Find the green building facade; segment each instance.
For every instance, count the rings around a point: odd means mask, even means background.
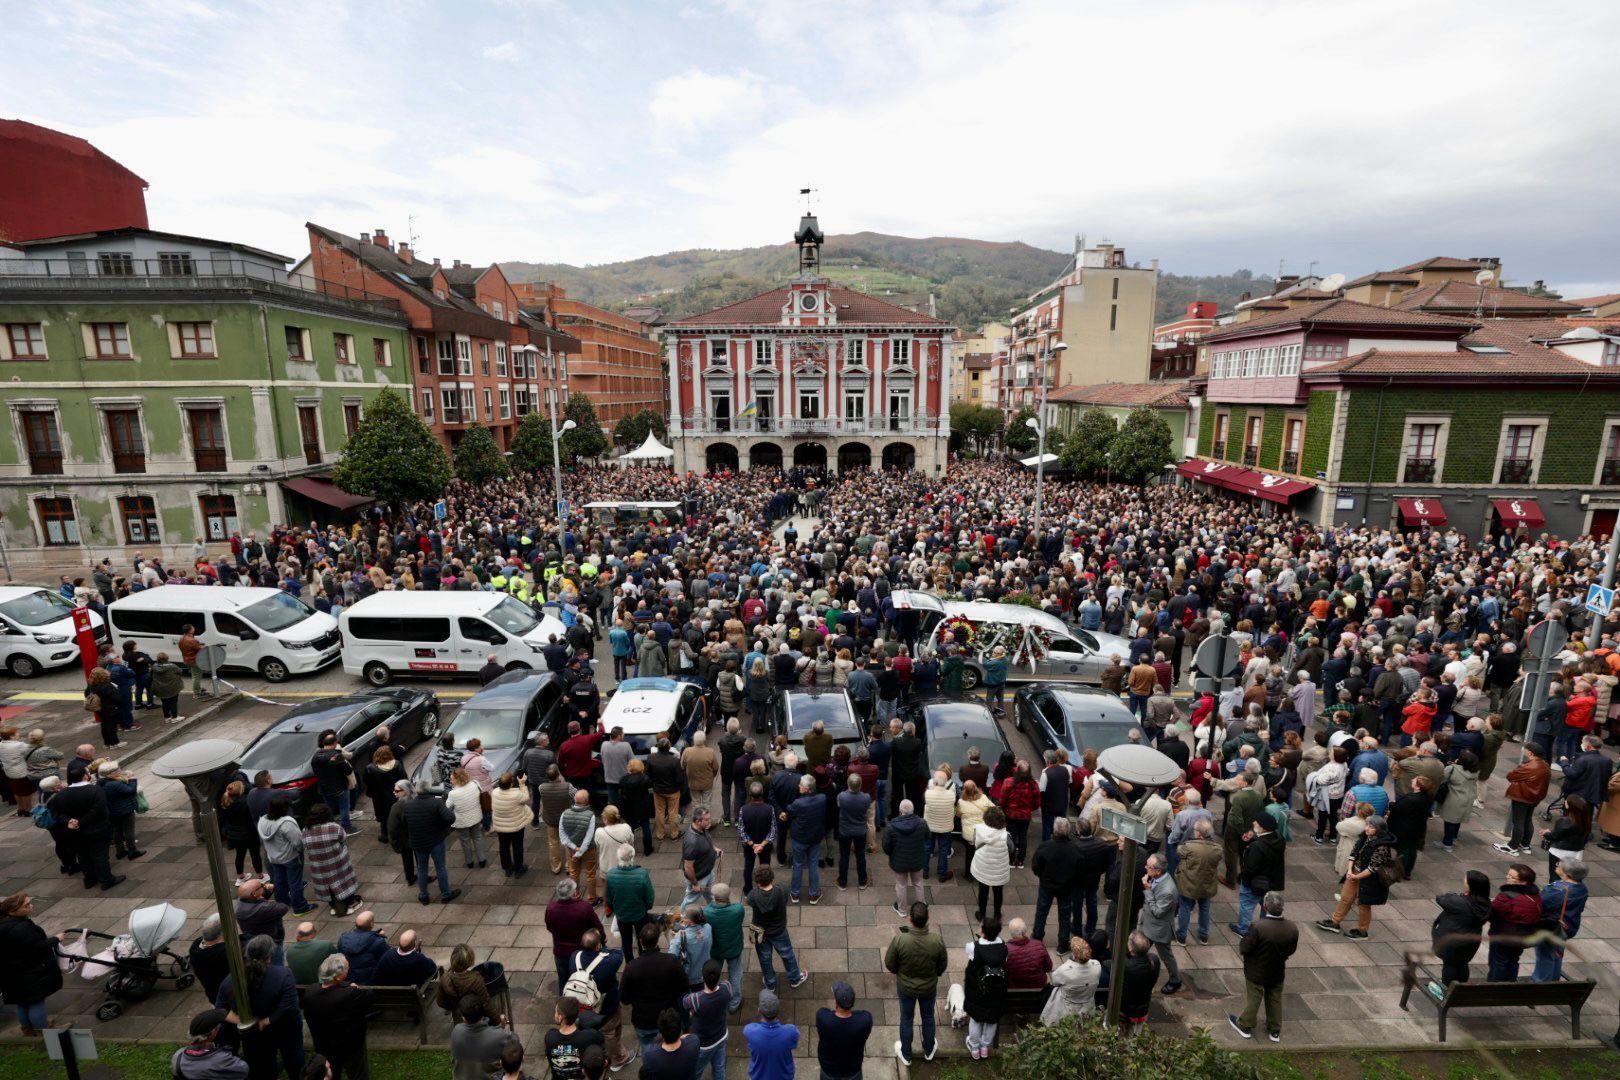
[[[17,577],[21,569],[91,563],[108,554],[120,565],[136,550],[187,559],[197,537],[218,551],[234,532],[264,531],[273,524],[319,517],[344,498],[324,481],[369,399],[388,387],[412,393],[406,325],[397,303],[326,294],[288,280],[281,257],[253,249],[136,229],[21,246],[21,258],[0,257],[0,393],[11,437],[0,440],[0,529]]]

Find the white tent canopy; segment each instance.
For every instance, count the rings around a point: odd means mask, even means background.
[[[1020,460],[1021,465],[1032,468],[1043,462],[1049,465],[1058,461],[1060,457],[1056,454],[1048,453],[1043,458],[1039,455],[1033,456]]]
[[[649,431],[646,439],[640,447],[621,456],[620,461],[646,461],[672,458],[674,453],[672,449],[662,444],[654,432]]]

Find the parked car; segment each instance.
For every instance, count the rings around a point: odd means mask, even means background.
[[[970,749],[977,748],[984,762],[992,767],[1011,746],[995,717],[985,705],[976,699],[952,699],[938,698],[919,701],[902,709],[902,718],[916,723],[917,734],[926,742],[929,763],[948,762],[957,770],[966,760]]]
[[[480,738],[492,777],[516,770],[531,731],[546,731],[554,749],[560,746],[566,730],[567,717],[560,680],[550,671],[519,670],[501,675],[468,699],[445,729],[457,749],[464,749],[469,739]],[[418,767],[413,778],[441,786],[448,780],[436,770],[437,753],[430,751]]]
[[[205,645],[219,645],[224,649],[223,668],[256,671],[266,680],[277,684],[292,675],[314,672],[339,660],[342,641],[336,620],[289,593],[270,588],[169,585],[132,593],[115,601],[107,608],[116,646],[130,640],[151,656],[163,650],[178,659],[178,643],[187,625]]]
[[[803,759],[804,753],[804,738],[817,720],[822,721],[835,744],[859,744],[863,738],[861,726],[847,691],[841,688],[789,687],[778,690],[773,701],[773,734],[786,734],[791,749]]]
[[[75,605],[57,592],[34,586],[0,586],[0,662],[14,678],[32,678],[44,670],[74,663],[81,657],[72,616]],[[88,614],[98,645],[109,640],[109,633],[101,617],[91,610]]]
[[[296,706],[252,740],[240,762],[241,769],[250,779],[260,771],[270,771],[272,786],[293,796],[295,811],[300,815],[318,800],[310,765],[322,730],[336,729],[342,747],[350,752],[355,773],[362,774],[378,744],[375,735],[378,727],[389,726],[391,741],[409,748],[439,735],[441,707],[436,695],[426,689],[394,687],[363,690],[350,695],[318,698]]]
[[[610,732],[616,727],[621,727],[636,756],[645,759],[661,736],[667,736],[676,750],[688,744],[694,732],[703,728],[707,721],[707,704],[702,685],[693,680],[675,677],[639,677],[620,682],[601,711],[601,730]]]
[[[1047,681],[1099,684],[1114,654],[1129,658],[1130,642],[1117,636],[1092,632],[1065,623],[1053,613],[1021,605],[975,601],[946,600],[925,591],[895,590],[891,595],[895,609],[918,612],[920,639],[938,645],[945,639],[959,636],[966,650],[963,687],[970,691],[983,683],[983,657],[994,644],[1006,647],[1009,658],[1009,682]],[[1019,659],[1035,651],[1036,660]],[[964,632],[955,634],[959,624]]]
[[[1129,733],[1139,727],[1137,719],[1118,696],[1098,688],[1061,684],[1055,685],[1033,684],[1017,689],[1014,700],[1014,724],[1020,731],[1029,731],[1040,750],[1060,748],[1066,750],[1072,763],[1078,763],[1083,749],[1100,750],[1130,742]]]

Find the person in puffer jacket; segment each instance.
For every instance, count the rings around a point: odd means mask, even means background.
[[[1001,916],[1004,888],[1010,877],[1011,864],[1006,815],[1000,807],[992,807],[975,830],[974,841],[976,850],[971,864],[973,877],[979,883],[978,904],[975,921],[982,922],[986,911],[986,902],[992,892],[994,896],[994,913],[998,921]]]
[[[901,801],[899,814],[889,820],[883,839],[883,850],[888,856],[891,869],[896,875],[894,912],[904,917],[909,909],[907,894],[908,888],[914,890],[916,902],[923,902],[922,873],[927,866],[930,841],[929,832],[925,822],[915,814],[911,801],[907,799]]]
[[[1535,885],[1535,871],[1524,863],[1514,863],[1509,866],[1505,882],[1491,904],[1490,931],[1488,942],[1488,980],[1494,982],[1517,982],[1520,958],[1525,947],[1524,938],[1539,930],[1542,910],[1541,896]]]

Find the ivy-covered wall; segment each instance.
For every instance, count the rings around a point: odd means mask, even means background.
[[[1331,391],[1313,391],[1309,396],[1307,407],[1307,417],[1300,474],[1313,477],[1319,472],[1325,472],[1329,462],[1333,423],[1337,394]]]

